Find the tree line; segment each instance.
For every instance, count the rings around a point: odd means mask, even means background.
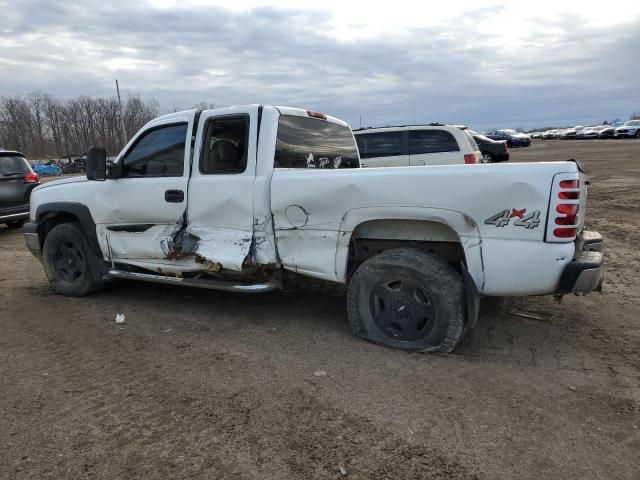
[[[90,146],[100,146],[106,148],[108,155],[116,155],[124,145],[124,140],[128,139],[146,123],[159,114],[159,105],[154,99],[144,100],[138,95],[130,96],[122,102],[122,118],[117,97],[95,97],[81,96],[76,98],[62,99],[40,92],[35,92],[25,97],[15,96],[0,97],[0,148],[19,151],[31,158],[58,158],[69,155],[78,155],[86,152]]]

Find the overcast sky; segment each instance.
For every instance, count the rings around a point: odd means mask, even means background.
[[[163,111],[188,108],[203,100],[221,106],[249,103],[277,104],[326,111],[359,127],[361,117],[364,126],[437,121],[466,124],[478,128],[589,124],[618,117],[627,119],[632,111],[640,111],[640,1],[517,1],[359,2],[344,0],[263,2],[251,0],[218,1],[162,0],[152,1],[0,0],[0,96],[41,91],[63,97],[113,95],[116,76],[124,93],[157,98]]]

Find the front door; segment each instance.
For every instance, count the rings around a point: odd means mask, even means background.
[[[155,269],[157,264],[165,261],[173,247],[173,237],[180,228],[186,210],[191,138],[195,111],[191,111],[164,117],[152,123],[134,137],[116,160],[119,165],[120,174],[118,178],[107,179],[104,185],[100,185],[92,201],[92,210],[100,243],[114,262],[132,264]]]

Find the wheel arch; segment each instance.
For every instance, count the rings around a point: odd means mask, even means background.
[[[38,223],[38,236],[41,248],[43,246],[46,236],[51,229],[58,224],[70,222],[78,222],[87,240],[90,247],[97,256],[103,257],[98,242],[95,223],[89,209],[86,205],[75,202],[50,202],[42,204],[37,207],[35,217]]]
[[[457,244],[463,258],[458,259],[479,290],[483,288],[484,282],[484,271],[482,259],[482,242],[478,226],[473,219],[459,211],[438,208],[409,206],[384,207],[369,207],[350,210],[342,218],[339,231],[335,268],[338,281],[348,282],[350,271],[350,250],[358,239],[365,238],[385,241],[392,240],[389,248],[397,248],[397,242],[404,242],[409,245],[424,242],[429,245],[441,245],[434,253],[438,254],[442,247],[453,255]]]

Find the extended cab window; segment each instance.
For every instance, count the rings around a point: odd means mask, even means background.
[[[403,146],[403,132],[399,131],[392,131],[390,132],[364,133],[356,135],[356,138],[361,158],[383,157],[392,156],[408,155]]]
[[[123,177],[149,177],[172,176],[182,176],[184,168],[185,146],[187,131],[187,123],[180,123],[156,128],[144,133],[126,154],[123,159]]]
[[[275,168],[323,168],[327,169],[346,168],[359,168],[359,160],[355,142],[351,131],[349,127],[325,120],[291,115],[281,115],[279,120],[274,164]]]
[[[247,163],[249,120],[248,115],[238,115],[213,118],[208,120],[202,153],[200,171],[205,174],[220,173],[241,173],[245,171]]]
[[[410,130],[410,150],[412,155],[418,154],[446,152],[459,151],[459,147],[455,139],[451,133],[443,130]]]

